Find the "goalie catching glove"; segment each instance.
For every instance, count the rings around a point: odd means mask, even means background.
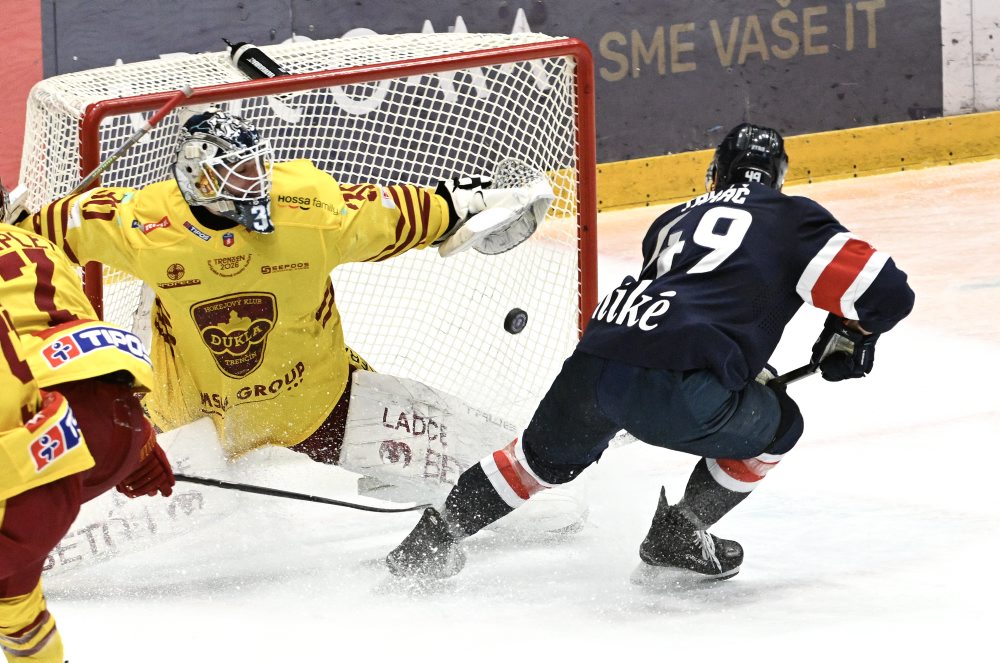
[[[824,322],[824,327],[812,349],[811,365],[821,371],[824,379],[828,381],[839,381],[844,379],[865,377],[872,370],[874,359],[874,347],[879,335],[878,333],[866,334],[845,326],[846,320],[830,313]]]
[[[542,172],[516,160],[506,160],[499,165],[493,177],[464,177],[439,182],[436,193],[447,201],[451,214],[452,227],[438,243],[439,255],[447,257],[471,247],[482,254],[495,255],[512,249],[530,237],[543,219],[554,197],[552,189]]]

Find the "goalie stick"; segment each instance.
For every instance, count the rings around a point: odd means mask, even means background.
[[[163,106],[158,109],[155,113],[118,148],[106,159],[93,170],[67,195],[72,196],[80,193],[87,189],[95,180],[164,118],[168,114],[183,101],[193,95],[193,88],[185,85],[171,96]]]
[[[432,505],[429,504],[418,504],[410,507],[388,508],[371,506],[328,498],[253,485],[174,473],[174,477],[178,481],[268,496],[272,496],[331,505],[378,513],[397,513],[422,510]]]

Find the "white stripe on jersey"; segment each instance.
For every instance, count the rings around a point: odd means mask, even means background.
[[[864,294],[883,268],[889,258],[888,254],[875,251],[857,277],[845,293],[841,301],[841,307],[845,318],[855,320],[859,319],[854,303]]]

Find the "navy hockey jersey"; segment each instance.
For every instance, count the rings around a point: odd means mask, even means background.
[[[643,241],[643,268],[637,279],[630,276],[598,304],[581,340],[579,351],[640,366],[678,370],[709,369],[728,389],[739,390],[757,375],[775,349],[783,331],[803,301],[844,318],[857,320],[870,332],[886,332],[911,311],[914,297],[904,274],[887,255],[847,231],[827,210],[808,198],[788,196],[763,185],[752,183],[702,195],[666,212],[653,223]]]

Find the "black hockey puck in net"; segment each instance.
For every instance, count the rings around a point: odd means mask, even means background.
[[[519,334],[526,326],[528,319],[527,313],[523,310],[518,308],[514,308],[509,311],[504,321],[504,329],[511,334]]]

